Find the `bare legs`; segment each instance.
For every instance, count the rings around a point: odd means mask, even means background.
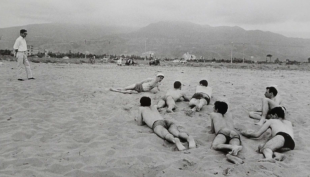
[[[284,146],[284,141],[285,141],[283,136],[277,135],[268,141],[263,145],[259,145],[258,148],[258,152],[262,153],[264,155],[265,159],[262,159],[258,161],[261,162],[270,162],[275,163],[275,160],[280,160],[280,161],[284,159],[284,155],[283,155],[279,153],[274,153],[275,150],[279,149]],[[273,155],[275,155],[275,158],[273,158]]]
[[[254,119],[261,120],[257,123],[254,124],[259,125],[261,125],[259,126],[263,125],[266,119],[266,116],[268,112],[268,110],[273,108],[277,106],[280,106],[278,105],[272,100],[268,98],[263,98],[262,101],[262,109],[259,111],[250,112],[249,115],[249,116]]]
[[[240,146],[240,140],[236,138],[231,139],[229,143],[230,144],[225,144],[226,140],[226,138],[224,135],[220,134],[218,134],[215,138],[212,144],[212,146],[214,150],[231,150],[226,156],[228,160],[232,162],[233,163],[238,164],[242,164],[243,162],[243,160],[241,158],[237,157],[238,153],[242,150],[242,146]]]
[[[171,111],[172,113],[176,106],[174,99],[170,96],[165,97],[167,98],[161,98],[158,103],[157,106],[158,110],[159,108],[163,108],[167,103],[168,108],[167,108],[166,112],[170,113]]]
[[[135,88],[136,84],[133,84],[124,88],[119,88],[113,89],[115,88],[110,88],[110,92],[111,91],[127,94],[134,94],[139,93],[137,91],[133,90]]]
[[[195,148],[196,146],[196,144],[193,138],[194,137],[189,136],[188,134],[184,132],[180,132],[177,128],[177,126],[173,124],[173,125],[170,126],[169,130],[160,125],[155,127],[154,131],[157,135],[163,139],[164,139],[172,143],[176,144],[177,147],[179,151],[185,150],[186,149],[180,141],[179,138],[186,139],[189,144],[189,148]]]

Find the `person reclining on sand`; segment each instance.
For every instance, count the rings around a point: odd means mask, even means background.
[[[142,126],[142,125],[146,124],[149,128],[153,129],[154,133],[163,139],[175,144],[178,150],[184,150],[186,149],[180,141],[179,137],[180,138],[187,140],[188,144],[189,144],[189,148],[195,148],[196,144],[193,138],[194,137],[189,136],[189,134],[183,131],[180,131],[177,125],[171,121],[167,120],[164,120],[160,114],[155,106],[151,106],[151,99],[148,97],[143,96],[140,100],[139,114],[136,120],[138,125]]]
[[[124,88],[110,88],[110,91],[112,91],[126,94],[130,94],[134,93],[134,94],[142,92],[146,92],[150,91],[155,87],[157,87],[158,91],[160,91],[159,86],[158,84],[164,79],[164,75],[162,73],[158,73],[156,77],[152,79],[152,78],[147,79],[139,83],[134,84],[126,87]]]
[[[261,120],[257,123],[254,124],[259,125],[261,126],[265,122],[267,113],[268,111],[269,110],[275,107],[280,106],[282,101],[278,92],[276,88],[277,87],[271,86],[270,87],[266,87],[265,97],[262,100],[262,108],[258,109],[258,111],[250,112],[249,115],[251,118]],[[284,109],[286,108],[284,107],[283,107]]]
[[[235,131],[234,124],[232,117],[230,113],[227,113],[228,107],[227,103],[219,101],[214,102],[214,110],[215,111],[210,114],[211,120],[211,129],[210,133],[215,133],[216,135],[214,139],[212,144],[212,148],[215,150],[230,150],[230,152],[226,154],[227,159],[232,162],[236,164],[242,164],[243,162],[242,158],[237,157],[238,153],[242,150],[241,141],[239,133]]]
[[[168,107],[166,111],[169,112],[173,112],[176,106],[176,104],[175,102],[179,101],[183,98],[184,101],[189,101],[189,99],[181,89],[182,85],[181,82],[177,81],[174,84],[174,89],[169,89],[166,94],[166,95],[161,98],[158,103],[157,106],[158,110],[159,108],[163,108],[166,104]]]
[[[212,88],[210,87],[208,87],[208,82],[205,80],[201,80],[196,88],[196,92],[195,93],[192,97],[189,103],[189,106],[193,108],[186,113],[189,115],[196,111],[199,112],[204,105],[208,105],[210,103],[212,92]]]
[[[292,123],[289,121],[285,120],[285,112],[282,107],[276,107],[270,110],[269,109],[267,116],[271,120],[267,120],[259,130],[255,132],[250,132],[247,130],[242,130],[241,133],[244,136],[250,138],[257,138],[259,137],[270,128],[271,130],[271,136],[272,138],[270,139],[264,144],[258,146],[258,152],[262,153],[264,156],[266,158],[258,161],[267,162],[275,162],[275,160],[281,161],[286,157],[282,154],[275,152],[275,151],[279,150],[283,151],[288,150],[293,150],[295,147],[294,136],[293,132]]]

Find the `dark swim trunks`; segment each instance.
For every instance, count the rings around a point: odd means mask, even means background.
[[[160,125],[167,129],[167,131],[170,127],[171,126],[175,123],[172,122],[167,120],[158,120],[154,122],[152,128],[154,131],[155,127],[156,127]]]
[[[196,93],[191,97],[197,99],[202,99],[202,98],[206,99],[208,105],[210,103],[210,99],[209,95],[202,93]]]
[[[220,134],[224,135],[226,139],[226,143],[225,144],[229,143],[230,141],[231,140],[236,138],[237,140],[238,138],[241,144],[241,139],[239,134],[234,131],[230,130],[224,130],[222,129],[218,131],[217,135]]]
[[[138,93],[143,92],[144,92],[142,85],[143,84],[136,84],[133,90],[137,91]]]
[[[280,135],[284,137],[284,142],[285,140],[283,147],[284,148],[288,148],[292,150],[295,148],[295,143],[291,136],[288,134],[284,132],[279,132],[275,135],[278,136],[276,135]]]

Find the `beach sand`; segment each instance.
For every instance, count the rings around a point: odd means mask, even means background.
[[[16,80],[16,62],[3,61],[0,70],[0,177],[57,177],[61,176],[76,177],[124,177],[144,177],[211,176],[228,176],[239,177],[246,176],[257,177],[261,176],[296,177],[309,177],[310,159],[310,131],[309,127],[310,111],[310,72],[303,71],[277,70],[272,71],[243,69],[228,69],[224,67],[175,67],[125,66],[119,67],[114,64],[95,65],[83,64],[49,64],[31,63],[32,70],[36,80],[20,82]],[[283,153],[287,156],[284,161],[274,163],[256,162],[264,156],[256,152],[257,146],[267,140],[270,134],[270,130],[258,139],[249,139],[242,137],[243,149],[240,154],[246,163],[239,165],[235,165],[227,161],[223,153],[210,149],[215,134],[209,134],[210,124],[209,114],[213,109],[212,105],[203,107],[202,111],[190,117],[184,113],[188,108],[188,102],[178,102],[176,112],[172,113],[161,112],[164,118],[175,121],[186,129],[196,140],[197,148],[183,151],[176,151],[176,147],[156,136],[151,129],[145,126],[138,126],[134,120],[138,113],[139,99],[145,95],[150,96],[153,100],[152,104],[156,104],[158,100],[173,84],[177,80],[181,81],[188,96],[192,96],[195,91],[195,87],[201,79],[207,79],[213,90],[214,98],[224,99],[228,101],[236,125],[250,129],[259,129],[253,124],[257,121],[248,117],[248,112],[259,106],[267,85],[276,84],[283,99],[283,104],[288,110],[287,119],[293,122],[296,146],[295,150]],[[123,94],[107,91],[111,87],[123,87],[140,81],[146,78],[155,76],[159,72],[165,73],[165,78],[160,86],[161,91],[157,93]]]

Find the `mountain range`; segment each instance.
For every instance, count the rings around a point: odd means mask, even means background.
[[[281,61],[287,60],[286,59],[306,62],[310,56],[310,39],[292,38],[270,32],[258,30],[245,30],[240,27],[230,27],[226,26],[216,27],[212,27],[208,25],[201,25],[188,22],[175,22],[167,21],[163,22],[153,23],[141,28],[132,28],[117,26],[91,25],[65,24],[52,23],[48,24],[38,24],[24,26],[28,30],[27,43],[40,51],[48,50],[54,52],[79,52],[83,53],[87,51],[94,54],[138,55],[151,50],[157,57],[164,58],[180,58],[183,54],[188,52],[194,55],[198,58],[202,57],[209,59],[221,59],[242,58],[260,61],[265,60],[267,55],[271,55],[273,60],[277,58]],[[0,28],[0,49],[11,49],[15,40],[19,35],[19,31],[21,27]]]

